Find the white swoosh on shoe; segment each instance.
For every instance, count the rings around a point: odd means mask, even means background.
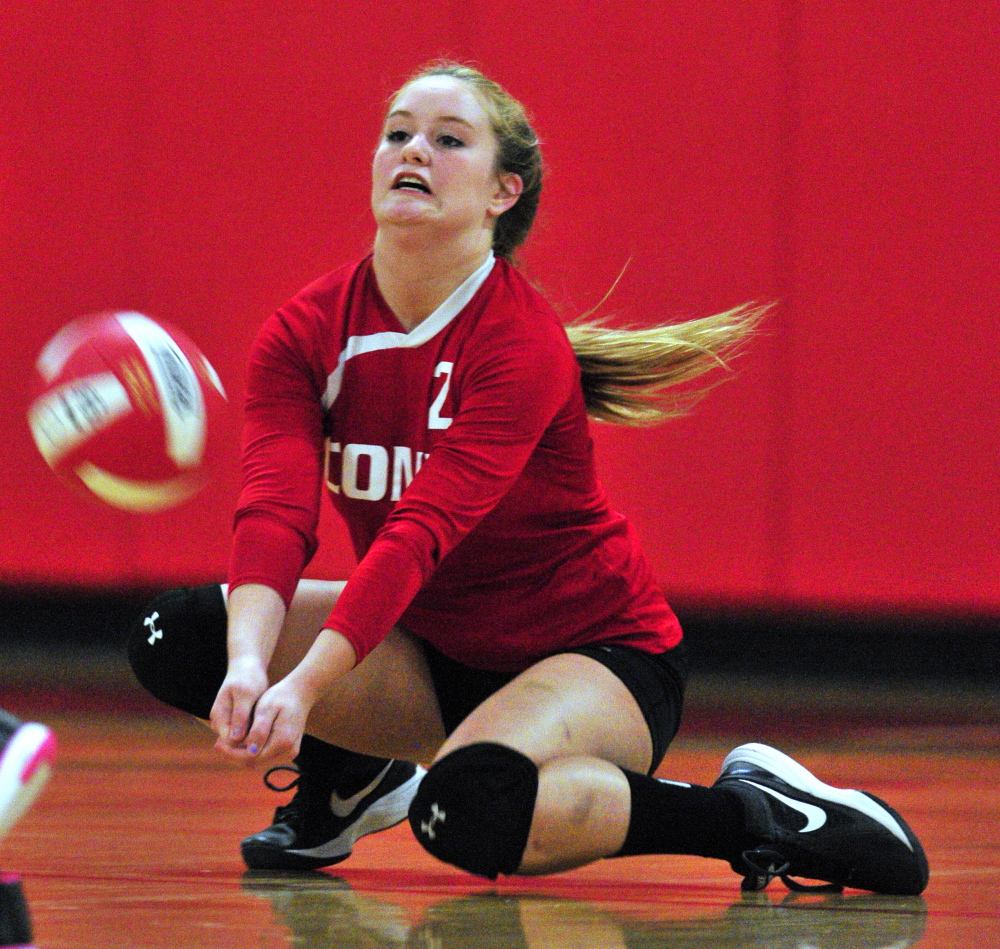
[[[741,777],[742,782],[753,786],[777,799],[787,806],[803,814],[807,819],[807,825],[800,829],[799,833],[805,833],[817,830],[826,823],[827,815],[824,809],[814,805],[792,799],[768,787]]]
[[[369,785],[347,799],[342,799],[336,791],[331,794],[330,805],[333,815],[343,819],[349,817],[354,811],[360,801],[375,789],[378,784],[382,781],[394,762],[390,761]]]

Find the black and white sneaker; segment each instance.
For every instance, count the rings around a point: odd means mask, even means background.
[[[56,740],[50,729],[39,723],[24,723],[10,713],[0,708],[0,837],[1,839],[28,808],[48,779],[56,749]]]
[[[766,745],[752,743],[738,747],[727,756],[714,787],[735,793],[745,808],[751,846],[730,862],[734,870],[744,876],[743,890],[762,890],[777,876],[791,889],[806,889],[791,878],[795,877],[828,882],[830,890],[847,886],[891,895],[918,895],[928,883],[928,863],[921,844],[900,815],[879,798],[862,791],[841,789],[826,785],[790,757]]]
[[[261,870],[313,870],[339,863],[350,855],[356,841],[362,837],[391,827],[404,820],[425,770],[409,762],[391,760],[370,784],[345,800],[332,789],[328,781],[306,771],[284,766],[270,769],[265,776],[265,782],[272,790],[286,791],[296,787],[296,794],[288,804],[277,807],[271,826],[241,841],[242,856],[247,868]],[[270,775],[281,770],[296,772],[297,778],[281,788],[270,782]]]

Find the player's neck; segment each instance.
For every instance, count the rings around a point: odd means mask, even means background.
[[[408,235],[394,236],[380,229],[375,239],[373,265],[378,286],[384,300],[407,331],[412,330],[435,311],[486,259],[490,246],[481,239],[468,239],[463,241],[435,242],[407,240]]]

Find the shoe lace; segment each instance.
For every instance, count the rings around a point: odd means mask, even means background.
[[[298,768],[288,765],[280,765],[272,767],[266,771],[263,777],[263,781],[266,787],[275,792],[284,792],[292,789],[298,786],[301,777],[301,773]],[[295,776],[289,783],[283,786],[278,786],[270,780],[272,774],[283,771],[293,773]]]
[[[285,792],[296,788],[297,792],[290,801],[276,808],[274,815],[273,823],[287,823],[296,824],[304,808],[304,802],[300,784],[302,775],[298,768],[286,765],[279,765],[271,768],[266,771],[263,777],[264,784],[269,789],[276,792]],[[290,772],[296,776],[283,786],[278,784],[271,779],[271,775],[277,772]]]
[[[804,893],[842,893],[843,885],[833,883],[810,885],[800,883],[791,877],[791,863],[780,852],[764,848],[753,849],[742,852],[742,859],[745,865],[750,868],[750,872],[745,874],[740,890],[752,892],[765,889],[772,879],[778,877],[790,891]]]

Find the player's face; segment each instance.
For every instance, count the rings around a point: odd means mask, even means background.
[[[496,167],[497,142],[488,113],[469,84],[445,75],[421,78],[406,86],[390,107],[373,165],[372,207],[379,227],[433,225],[436,234],[481,231],[488,245],[496,217],[515,203],[522,187],[518,175],[498,174]]]

